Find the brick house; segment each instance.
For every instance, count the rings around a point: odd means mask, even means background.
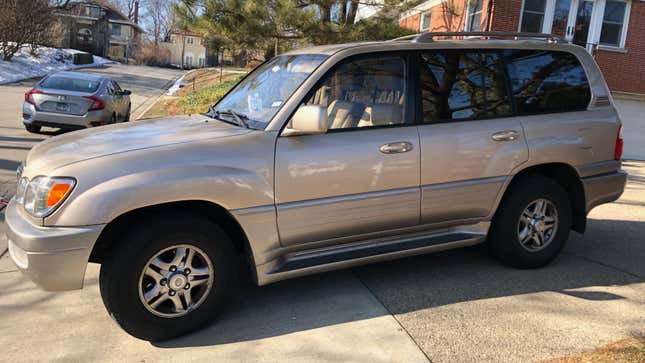
[[[571,42],[585,47],[591,52],[595,52],[595,57],[603,72],[612,91],[630,93],[645,94],[645,22],[645,1],[641,0],[427,0],[401,15],[400,25],[416,31],[496,31],[553,33]]]

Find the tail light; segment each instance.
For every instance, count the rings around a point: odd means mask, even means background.
[[[614,155],[615,160],[621,160],[623,152],[624,144],[624,142],[622,132],[622,125],[620,125],[616,138],[615,148]]]
[[[24,94],[24,96],[25,102],[35,105],[35,100],[33,99],[33,95],[36,94],[40,94],[44,93],[40,90],[36,89],[32,89],[28,91]]]
[[[97,97],[91,96],[85,96],[83,97],[87,99],[93,101],[88,110],[89,111],[105,109],[105,102],[101,99]]]

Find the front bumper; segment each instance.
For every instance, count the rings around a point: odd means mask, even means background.
[[[627,179],[627,173],[619,169],[618,171],[601,175],[582,178],[585,193],[586,207],[586,213],[590,212],[595,207],[601,204],[608,203],[616,200],[623,194]]]
[[[78,227],[45,227],[35,226],[21,216],[14,198],[5,209],[5,222],[7,226],[7,237],[10,257],[19,269],[44,290],[51,291],[57,291],[79,289],[83,287],[84,275],[92,248],[105,225],[97,225]]]

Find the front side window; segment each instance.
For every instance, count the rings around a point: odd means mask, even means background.
[[[312,54],[303,54],[301,55],[284,55],[273,58],[255,69],[232,89],[225,97],[218,102],[214,110],[220,114],[219,118],[226,117],[232,112],[246,120],[250,127],[264,129],[287,100],[291,97],[294,92],[327,57],[326,55]]]
[[[591,96],[590,89],[584,69],[577,58],[572,53],[529,50],[510,50],[503,53],[506,60],[512,90],[512,94],[518,114],[530,114],[573,111],[586,109],[590,101]]]
[[[483,8],[483,0],[470,0],[468,7],[467,18],[466,31],[481,31],[481,27]]]
[[[627,8],[627,3],[623,1],[618,1],[608,0],[605,6],[605,10],[603,18],[599,44],[616,47],[622,47],[623,32],[625,27]]]
[[[422,106],[424,123],[468,120],[507,116],[512,114],[510,103],[506,93],[504,70],[504,65],[498,53],[478,53],[438,52],[422,54],[420,72]]]
[[[522,14],[521,27],[521,32],[526,32],[541,33],[542,31],[544,18],[545,14],[546,4],[546,0],[525,0]]]
[[[333,71],[327,75],[304,104],[323,106],[327,108],[329,130],[399,125],[405,123],[404,114],[406,81],[405,72],[405,57],[387,55],[381,56],[376,55],[369,58],[358,58],[345,61]]]

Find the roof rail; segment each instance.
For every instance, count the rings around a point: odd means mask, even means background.
[[[559,42],[564,41],[561,37],[552,34],[520,32],[506,32],[492,31],[490,32],[427,32],[405,36],[393,39],[391,41],[401,41],[410,40],[413,42],[433,42],[435,37],[462,37],[488,39],[512,39],[516,40],[521,39],[542,39],[548,42]]]

